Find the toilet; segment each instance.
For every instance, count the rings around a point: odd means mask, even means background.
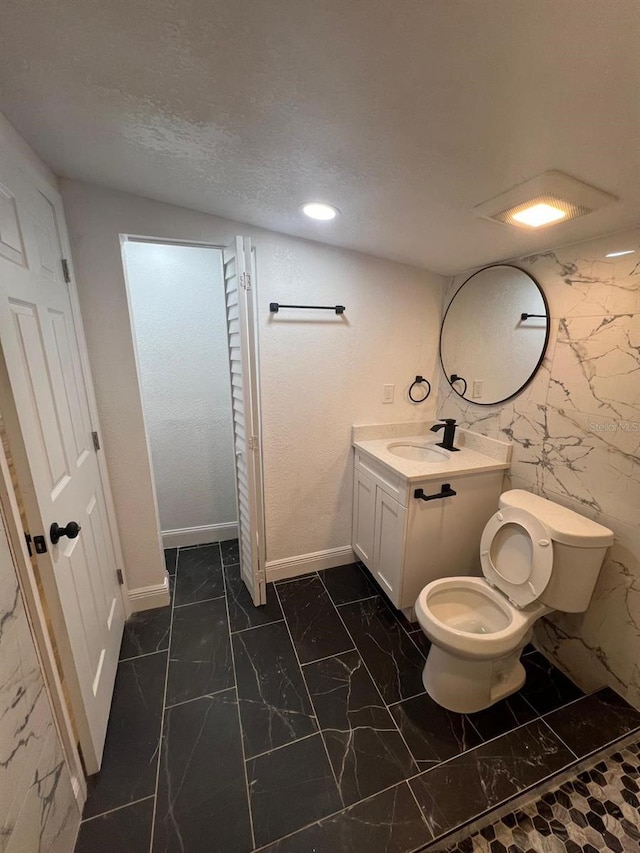
[[[447,577],[433,581],[422,589],[415,604],[416,618],[431,644],[423,674],[423,682],[428,693],[438,704],[454,712],[469,713],[485,709],[521,688],[527,676],[519,658],[524,647],[530,640],[536,620],[554,610],[576,613],[587,610],[607,549],[615,538],[609,529],[551,501],[522,490],[511,490],[501,494],[498,511],[486,523],[480,542],[480,560],[483,577]]]

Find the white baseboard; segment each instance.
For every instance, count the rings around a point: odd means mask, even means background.
[[[163,531],[161,533],[163,549],[206,544],[212,542],[234,539],[238,537],[237,522],[210,525]]]
[[[312,572],[348,564],[358,561],[351,547],[346,547],[329,549],[274,561],[266,561],[266,580],[269,582],[292,578]]]
[[[132,612],[137,612],[162,607],[170,604],[169,579],[167,574],[163,583],[129,590],[128,596]]]

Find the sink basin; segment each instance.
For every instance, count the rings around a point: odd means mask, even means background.
[[[431,463],[443,462],[449,458],[450,454],[443,449],[435,447],[433,444],[420,444],[416,442],[396,442],[391,444],[387,445],[387,449],[393,454],[399,457],[410,460]]]

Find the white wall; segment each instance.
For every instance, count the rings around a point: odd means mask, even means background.
[[[254,228],[193,211],[64,179],[61,186],[68,222],[105,443],[131,587],[156,583],[160,569],[149,548],[155,534],[153,489],[149,469],[118,235],[122,233],[227,244],[237,233],[253,237],[257,252],[257,265],[268,562],[349,545],[351,532],[351,467],[350,430],[351,424],[433,419],[437,394],[436,361],[443,278],[422,270]],[[343,303],[348,307],[343,319],[330,314],[283,312],[274,318],[267,309],[270,301],[330,304]],[[405,391],[417,372],[433,379],[435,388],[429,402],[417,406],[407,401]],[[382,384],[396,384],[395,404],[382,404]]]
[[[215,540],[222,534],[232,536],[237,519],[227,338],[221,252],[210,248],[127,241],[123,248],[135,334],[146,427],[151,451],[161,530],[166,545],[186,545]]]

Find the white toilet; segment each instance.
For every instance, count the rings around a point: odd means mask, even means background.
[[[480,542],[480,560],[484,577],[447,577],[430,582],[421,592],[415,605],[417,619],[431,644],[423,674],[423,681],[428,694],[443,707],[456,712],[469,713],[484,709],[519,689],[525,682],[525,671],[520,661],[521,650],[530,640],[535,621],[551,611],[582,612],[587,609],[607,549],[613,542],[613,533],[607,528],[557,504],[523,490],[512,490],[501,494],[499,509],[486,523]]]

